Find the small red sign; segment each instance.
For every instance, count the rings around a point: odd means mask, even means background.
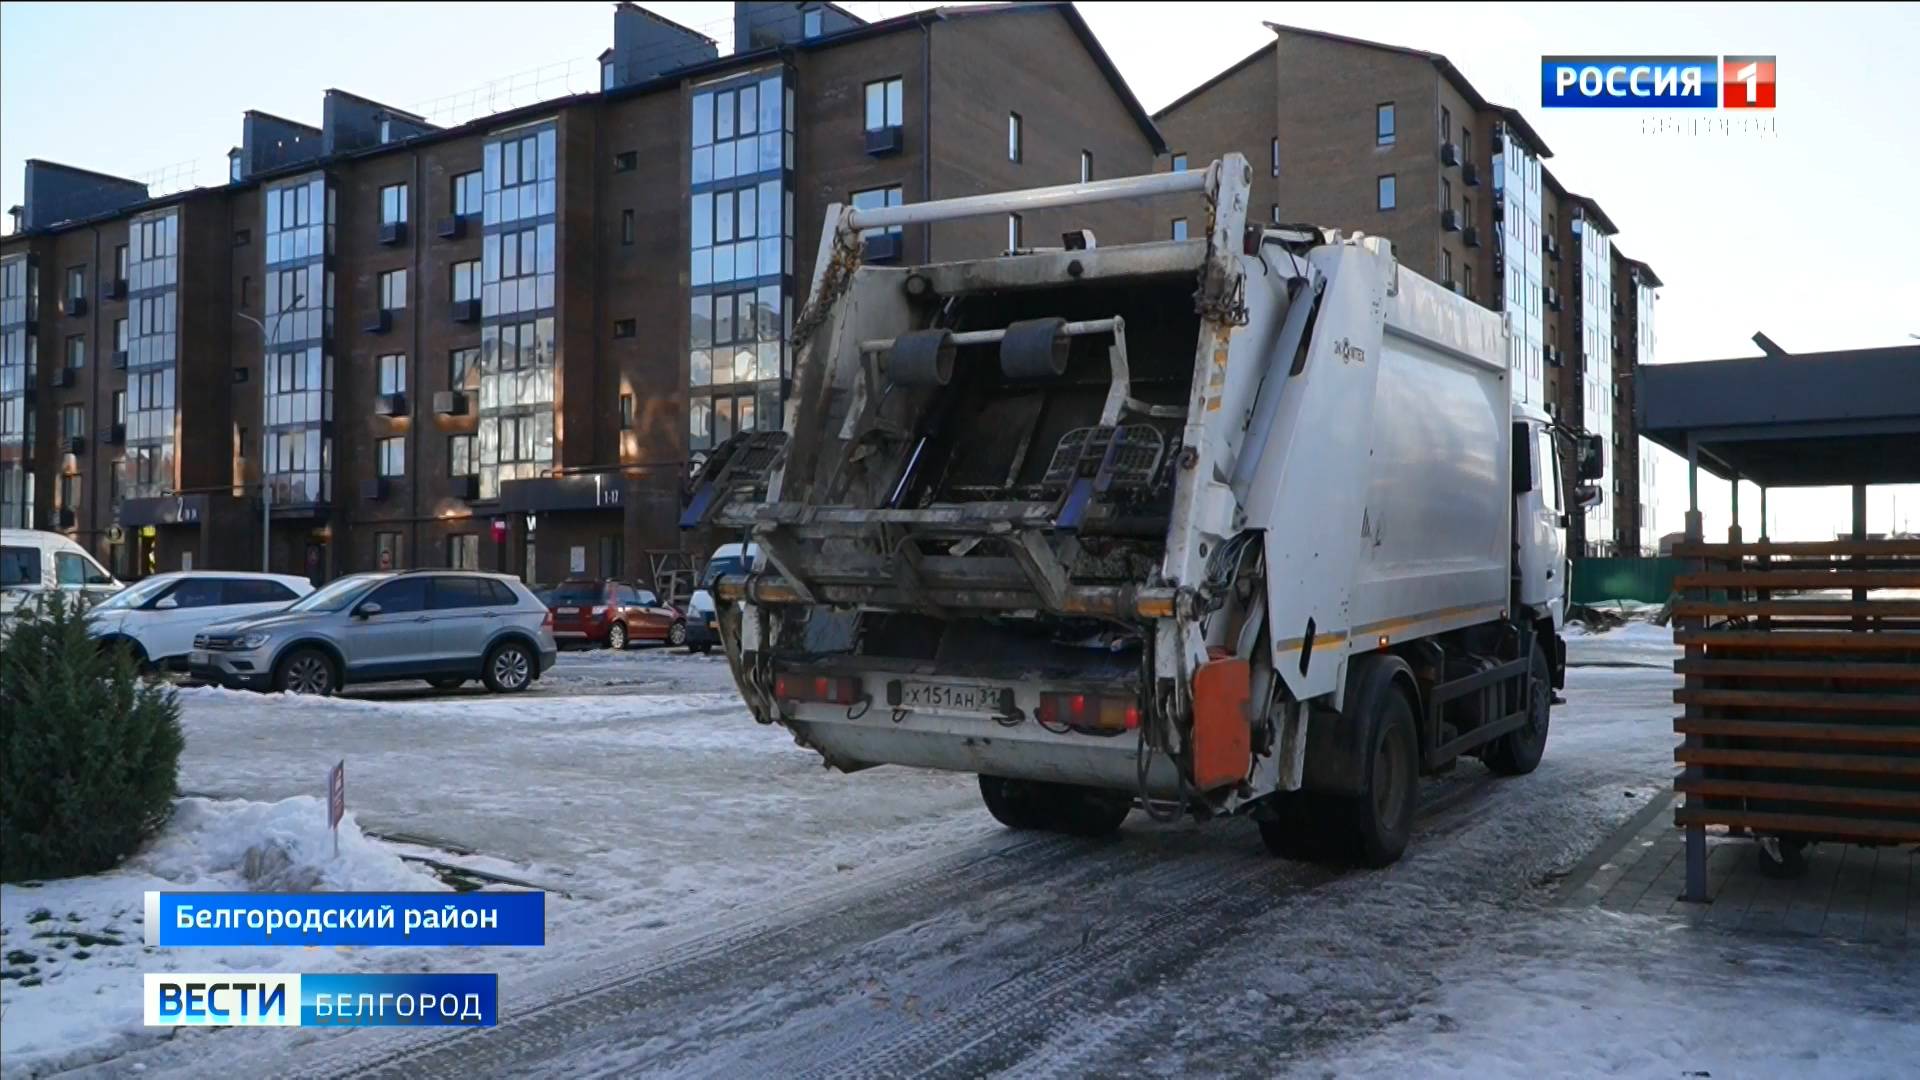
[[[1774,109],[1776,105],[1776,56],[1723,56],[1721,60],[1721,80],[1722,108],[1727,109]]]
[[[329,827],[336,829],[345,814],[345,791],[344,758],[330,770],[328,787],[329,819]]]
[[[492,535],[496,543],[503,543],[507,539],[508,525],[504,518],[494,518],[491,524]]]

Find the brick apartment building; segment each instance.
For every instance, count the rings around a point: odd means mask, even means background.
[[[0,522],[66,531],[124,577],[188,566],[258,566],[263,430],[273,569],[325,577],[384,566],[474,566],[551,582],[572,574],[645,576],[653,553],[675,550],[682,485],[698,455],[736,431],[779,426],[792,362],[784,337],[806,292],[825,210],[834,201],[876,205],[1146,172],[1166,146],[1071,3],[937,9],[868,24],[829,3],[736,4],[735,51],[630,4],[616,4],[614,45],[602,55],[602,89],[439,130],[421,117],[332,89],[317,127],[249,111],[226,185],[153,198],[135,182],[35,160],[27,164],[26,202],[0,246]],[[1109,205],[895,231],[866,238],[867,258],[918,262],[997,253],[1086,226],[1106,243],[1149,239],[1150,223],[1135,206]]]
[[[1594,200],[1567,192],[1542,164],[1553,152],[1518,110],[1485,100],[1446,56],[1269,22],[1275,39],[1157,112],[1153,118],[1169,143],[1168,168],[1179,169],[1237,150],[1254,165],[1252,218],[1339,228],[1388,238],[1402,263],[1509,317],[1513,398],[1545,409],[1576,429],[1612,433],[1615,446],[1599,504],[1571,519],[1570,550],[1592,556],[1643,546],[1638,449],[1631,408],[1616,405],[1615,391],[1634,364],[1651,359],[1652,339],[1617,323],[1615,227]],[[1652,287],[1633,292],[1634,319],[1652,327]],[[1191,211],[1173,210],[1161,234],[1181,235]],[[1659,285],[1651,270],[1638,263],[1643,281]]]

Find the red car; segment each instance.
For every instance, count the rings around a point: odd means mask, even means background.
[[[552,634],[558,643],[603,643],[613,649],[624,649],[637,642],[664,642],[675,646],[685,644],[687,630],[683,614],[662,602],[654,592],[626,582],[603,580],[568,580],[553,589],[546,600],[553,619]]]

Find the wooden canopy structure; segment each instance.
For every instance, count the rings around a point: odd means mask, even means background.
[[[1688,459],[1690,499],[1686,541],[1674,550],[1688,565],[1677,579],[1676,642],[1685,648],[1675,667],[1685,681],[1674,697],[1680,703],[1676,824],[1686,830],[1687,900],[1707,901],[1705,828],[1725,825],[1794,849],[1807,840],[1920,843],[1920,538],[1869,538],[1864,527],[1868,484],[1920,482],[1920,347],[1900,347],[1644,367],[1635,376],[1641,433]],[[1832,541],[1778,544],[1765,537],[1765,498],[1769,486],[1833,486],[1853,487],[1852,535]],[[1703,468],[1732,482],[1734,524],[1725,543],[1705,541],[1699,512],[1698,471]],[[1757,542],[1744,541],[1737,523],[1741,480],[1761,485],[1763,533]]]

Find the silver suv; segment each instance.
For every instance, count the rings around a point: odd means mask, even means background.
[[[452,571],[352,574],[315,591],[280,612],[212,625],[195,636],[188,666],[193,677],[227,687],[326,695],[354,683],[421,679],[446,690],[478,677],[494,692],[520,692],[551,667],[557,655],[550,612],[520,582],[508,576]]]

